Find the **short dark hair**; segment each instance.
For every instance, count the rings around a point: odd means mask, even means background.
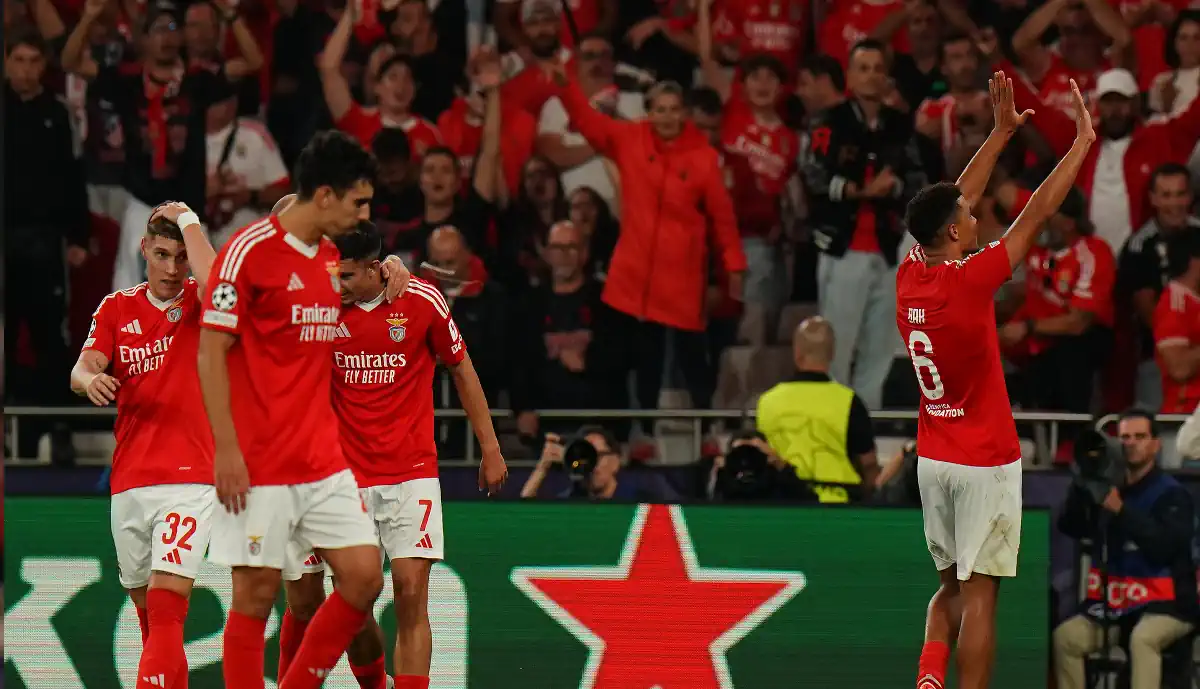
[[[695,87],[688,93],[686,102],[689,109],[697,110],[709,116],[718,116],[722,114],[724,107],[719,93],[714,88],[703,86],[705,87]]]
[[[940,53],[944,56],[946,47],[961,42],[968,42],[974,50],[975,45],[971,38],[967,34],[959,32],[953,32],[944,36],[941,41],[940,48]]]
[[[44,58],[48,56],[49,50],[47,43],[36,30],[30,29],[17,29],[12,34],[7,37],[5,55],[10,56],[15,49],[22,46],[32,48],[41,54]]]
[[[423,159],[427,159],[434,156],[444,156],[449,158],[452,162],[456,172],[460,171],[461,166],[458,154],[450,147],[443,145],[437,145],[428,148],[423,155]]]
[[[1144,419],[1149,422],[1151,437],[1156,438],[1160,436],[1161,428],[1159,423],[1152,412],[1140,407],[1131,407],[1121,412],[1118,418],[1118,422],[1134,419]]]
[[[371,147],[372,153],[377,161],[381,163],[402,162],[408,162],[411,158],[411,147],[409,139],[402,129],[393,127],[385,127],[378,132],[372,142]]]
[[[786,67],[779,59],[769,54],[763,53],[755,53],[748,56],[742,61],[741,66],[742,80],[744,81],[747,76],[754,72],[765,69],[771,71],[780,82],[786,82],[788,76]]]
[[[360,221],[354,230],[335,239],[335,244],[342,260],[365,261],[379,260],[382,255],[382,238],[375,225],[369,221]]]
[[[1148,189],[1153,190],[1159,178],[1164,177],[1183,176],[1186,180],[1190,190],[1192,177],[1190,170],[1184,165],[1177,162],[1166,162],[1155,168],[1150,175]]]
[[[870,38],[866,38],[855,43],[848,55],[847,64],[850,64],[857,53],[865,51],[874,51],[878,52],[887,60],[888,53],[887,46],[882,42],[876,39]]]
[[[179,242],[183,242],[183,238],[181,228],[174,222],[169,220],[164,217],[157,217],[148,222],[146,230],[146,236],[151,237],[161,237]]]
[[[376,166],[374,157],[362,147],[357,140],[344,133],[333,130],[318,132],[299,154],[295,166],[298,199],[310,200],[320,187],[328,186],[340,197],[360,182],[375,182]]]
[[[1179,12],[1171,26],[1164,42],[1164,57],[1166,64],[1174,69],[1180,69],[1180,59],[1177,51],[1174,46],[1176,38],[1183,24],[1188,23],[1200,24],[1200,10],[1192,9],[1186,9]]]
[[[909,232],[917,242],[923,246],[934,246],[945,227],[953,221],[961,192],[955,184],[950,182],[938,182],[919,191],[907,205],[904,221]]]
[[[846,82],[844,70],[840,62],[834,57],[824,54],[816,54],[809,57],[801,64],[800,69],[808,72],[815,77],[824,76],[828,77],[837,92],[844,92],[846,88]]]
[[[406,67],[411,78],[415,83],[416,73],[414,70],[413,61],[407,54],[396,53],[384,61],[380,66],[375,76],[380,79],[392,68],[398,65],[402,65]]]

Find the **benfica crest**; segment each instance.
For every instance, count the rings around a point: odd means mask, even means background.
[[[182,315],[182,306],[176,306],[171,308],[167,312],[167,318],[169,322],[173,323],[177,322],[181,319]]]
[[[394,315],[385,320],[389,325],[389,336],[393,341],[398,343],[402,341],[406,334],[406,330],[405,325],[408,319]]]

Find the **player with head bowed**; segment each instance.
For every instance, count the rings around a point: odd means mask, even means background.
[[[431,283],[413,277],[405,293],[390,304],[385,303],[379,270],[382,239],[372,224],[363,222],[358,230],[337,239],[343,313],[338,325],[332,361],[334,410],[339,423],[342,448],[357,480],[360,494],[391,566],[397,627],[394,657],[395,689],[428,689],[432,652],[432,636],[428,613],[429,582],[432,565],[444,557],[441,495],[434,438],[433,378],[439,362],[450,371],[483,453],[478,487],[497,493],[508,475],[484,392],[445,299]],[[310,616],[324,598],[324,565],[307,551],[297,549],[283,574],[289,606],[281,630],[280,673],[282,677]],[[363,689],[383,689],[389,685],[385,671],[383,633],[372,617],[351,645],[348,654],[354,675]]]
[[[990,81],[995,128],[955,184],[940,183],[920,191],[908,205],[905,221],[917,244],[898,268],[896,321],[909,353],[922,391],[918,427],[918,476],[927,542],[941,581],[929,607],[917,682],[919,689],[943,689],[951,646],[955,646],[960,688],[983,689],[988,686],[994,657],[994,623],[999,581],[1016,574],[1021,518],[1021,451],[1002,372],[994,311],[994,296],[1034,245],[1039,231],[1066,196],[1095,137],[1086,103],[1073,80],[1077,127],[1075,143],[1032,197],[1004,237],[981,249],[972,208],[982,195],[1002,149],[1031,112],[1017,113],[1013,105],[1011,81],[1000,71]]]
[[[210,558],[233,568],[233,602],[224,634],[223,672],[226,689],[263,689],[264,634],[293,538],[318,552],[338,577],[335,592],[317,612],[280,689],[318,688],[366,619],[383,584],[376,536],[341,448],[330,396],[332,348],[340,315],[338,255],[331,239],[349,232],[368,216],[375,162],[359,144],[342,133],[324,132],[314,137],[298,157],[296,168],[297,199],[278,216],[271,216],[239,231],[218,254],[204,301],[198,359],[200,384],[213,438],[215,488],[223,509],[215,510]]]

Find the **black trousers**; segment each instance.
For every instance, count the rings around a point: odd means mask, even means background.
[[[625,339],[623,371],[634,373],[636,397],[640,409],[647,410],[657,409],[664,378],[668,338],[673,344],[674,362],[682,374],[694,408],[705,409],[710,407],[715,384],[715,361],[710,361],[710,349],[708,335],[703,331],[686,331],[647,321],[643,321],[624,314],[618,314],[615,331]]]
[[[1021,373],[1021,400],[1026,409],[1041,411],[1055,411],[1085,414],[1090,413],[1096,375],[1112,347],[1112,330],[1103,326],[1093,326],[1081,335],[1058,337],[1053,346],[1035,357]]]

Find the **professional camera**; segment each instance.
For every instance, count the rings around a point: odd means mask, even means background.
[[[1082,432],[1075,442],[1073,472],[1076,481],[1097,504],[1101,503],[1112,488],[1123,484],[1126,469],[1123,449],[1116,440],[1095,430]]]
[[[572,487],[572,493],[578,495],[587,495],[589,491],[590,479],[599,459],[598,453],[594,445],[583,435],[579,435],[570,439],[565,443],[563,453],[563,465],[569,476]]]
[[[717,479],[720,493],[724,498],[731,500],[750,500],[768,497],[772,491],[772,477],[774,473],[770,469],[766,453],[753,445],[744,444],[733,448],[726,454],[724,467],[719,471]]]

